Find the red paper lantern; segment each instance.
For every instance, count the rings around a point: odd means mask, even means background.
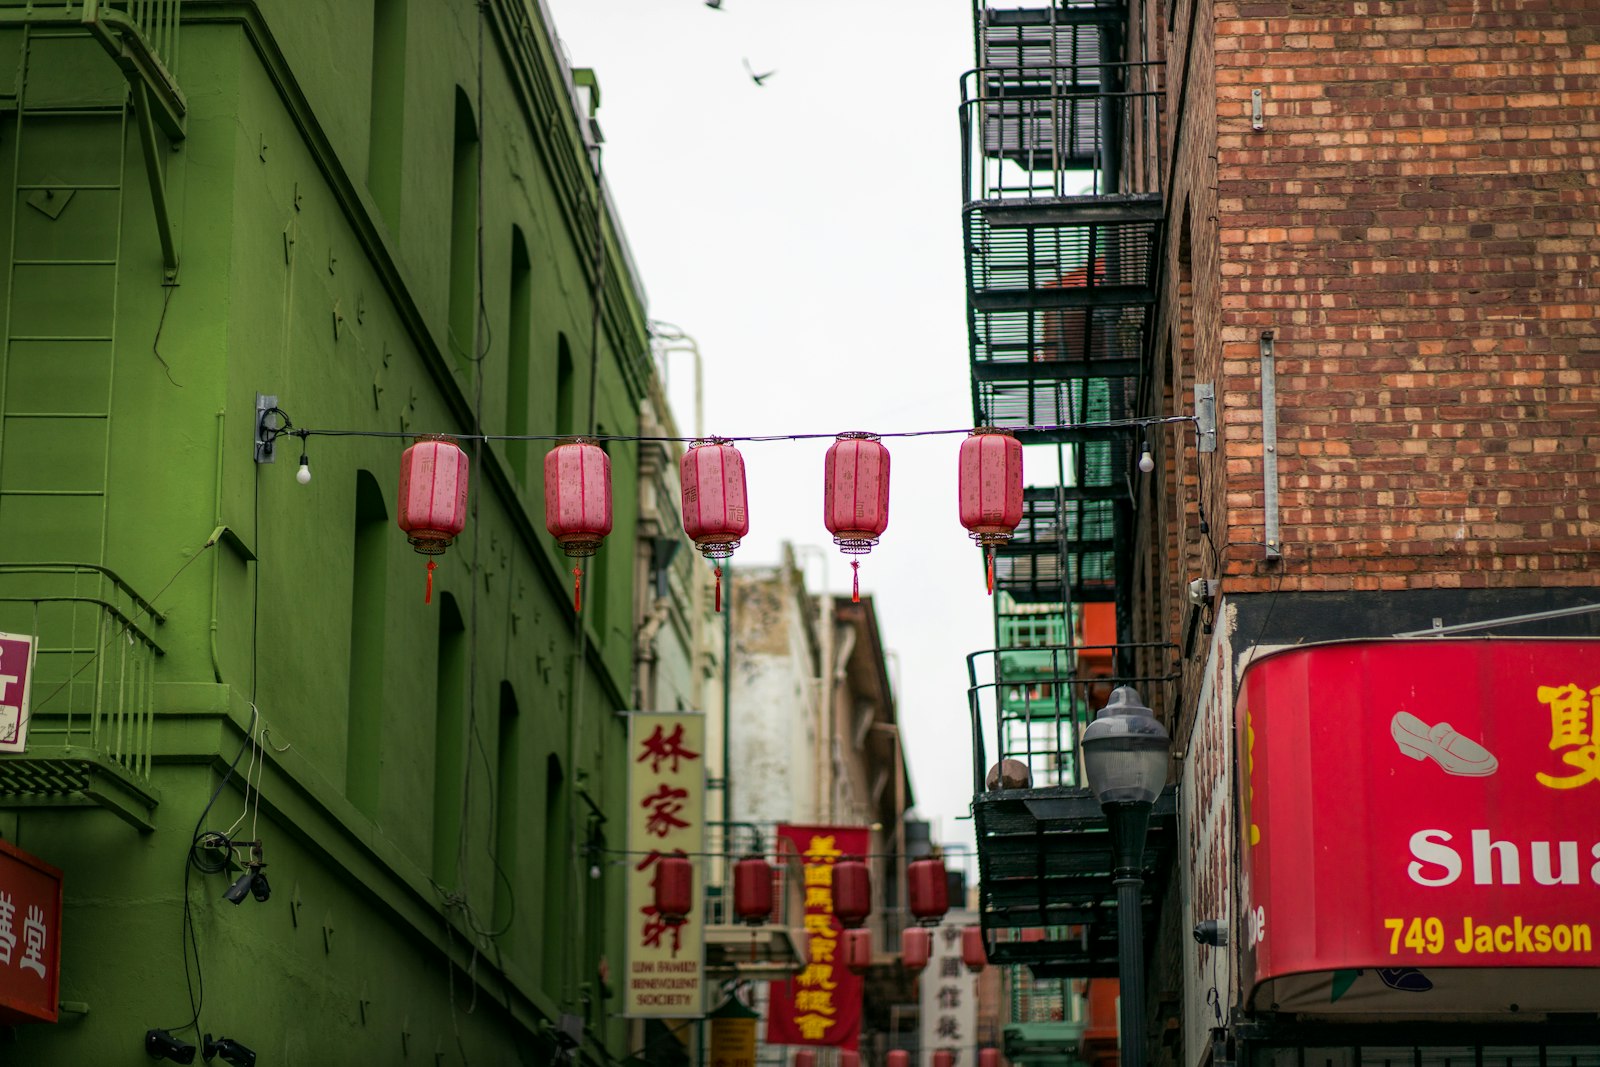
[[[864,555],[874,547],[887,527],[890,478],[889,452],[876,435],[860,432],[839,434],[826,453],[824,483],[824,506],[826,526],[843,553]],[[859,601],[859,561],[853,560],[853,601]]]
[[[904,928],[901,933],[901,961],[904,968],[915,975],[925,968],[931,957],[932,933],[928,928],[920,926]]]
[[[866,863],[861,859],[853,857],[844,857],[835,862],[833,874],[833,903],[834,913],[841,925],[848,929],[860,927],[871,913],[871,896],[870,877]]]
[[[469,475],[468,457],[460,447],[447,438],[430,436],[420,438],[402,454],[397,522],[417,552],[430,556],[442,554],[462,531],[466,522]],[[430,603],[435,562],[429,559],[425,603]]]
[[[932,1061],[933,1067],[954,1067],[954,1054],[948,1050],[938,1050],[933,1053]]]
[[[815,1067],[816,1062],[815,1053],[809,1050],[802,1050],[795,1053],[794,1067]]]
[[[910,1054],[905,1050],[897,1050],[888,1051],[886,1062],[886,1067],[910,1067]]]
[[[1021,443],[1007,430],[982,426],[962,442],[959,457],[959,484],[960,518],[972,538],[988,551],[988,592],[993,593],[994,575],[994,547],[1010,541],[1024,514],[1023,451]]]
[[[724,439],[713,438],[692,443],[680,461],[682,510],[684,530],[705,557],[716,562],[715,610],[720,611],[721,560],[729,558],[749,529],[745,472],[742,457],[735,447]]]
[[[966,966],[975,973],[982,971],[987,963],[987,954],[981,927],[968,925],[962,929],[962,958]]]
[[[937,925],[949,910],[948,885],[945,868],[942,860],[930,857],[913,861],[908,867],[908,891],[910,911],[918,922],[926,926]]]
[[[860,1067],[860,1058],[857,1052],[847,1049],[840,1049],[838,1059],[839,1067]]]
[[[550,449],[544,462],[545,507],[546,527],[569,557],[580,558],[593,555],[613,526],[609,456],[598,445],[582,438],[576,438]],[[574,564],[574,611],[581,610],[581,566]]]
[[[854,974],[864,974],[870,969],[872,961],[872,936],[870,930],[863,928],[851,928],[843,931],[841,935],[841,951],[845,965]]]
[[[998,1050],[991,1047],[980,1049],[978,1060],[978,1067],[1000,1067],[1000,1054]]]
[[[773,911],[773,868],[763,857],[751,855],[737,861],[734,866],[734,911],[740,921],[750,925],[760,925],[768,921]]]
[[[658,916],[668,925],[680,925],[686,921],[693,908],[692,875],[692,866],[688,857],[679,854],[659,857],[656,862],[654,885],[654,903]]]

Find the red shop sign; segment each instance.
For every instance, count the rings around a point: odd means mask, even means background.
[[[833,865],[841,856],[866,854],[870,844],[868,829],[859,827],[779,825],[780,850],[791,849],[800,857],[804,891],[804,922],[808,939],[808,965],[790,981],[772,982],[766,1042],[770,1044],[826,1046],[855,1050],[859,1042],[864,978],[845,967],[843,928],[833,911]]]
[[[1260,1001],[1261,984],[1287,976],[1324,972],[1314,992],[1304,979],[1268,990],[1267,1001],[1280,1002],[1291,985],[1325,1007],[1341,999],[1361,975],[1378,993],[1431,994],[1434,1004],[1454,995],[1501,1011],[1514,998],[1484,968],[1600,968],[1600,646],[1595,640],[1433,640],[1344,642],[1271,653],[1246,668],[1236,709],[1242,868],[1240,929],[1248,991]],[[1570,996],[1571,978],[1549,984],[1548,998]]]
[[[62,872],[4,841],[0,841],[0,1025],[33,1021],[56,1022],[58,1015],[59,942],[62,910]]]

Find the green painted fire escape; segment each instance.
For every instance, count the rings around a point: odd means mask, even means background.
[[[159,797],[150,781],[155,719],[155,673],[163,651],[155,632],[165,619],[146,598],[104,564],[119,287],[127,256],[145,256],[167,286],[177,282],[178,256],[165,193],[165,158],[185,131],[186,104],[172,73],[177,53],[181,0],[86,0],[55,4],[0,2],[0,40],[15,49],[14,80],[0,94],[10,125],[0,168],[14,187],[6,276],[4,350],[0,357],[0,453],[7,479],[0,487],[0,528],[41,532],[31,544],[49,542],[52,555],[41,561],[14,535],[0,549],[0,631],[33,635],[36,643],[25,751],[0,755],[0,808],[100,806],[140,829],[151,830]],[[160,247],[124,247],[124,207],[140,169],[128,156],[141,156]]]

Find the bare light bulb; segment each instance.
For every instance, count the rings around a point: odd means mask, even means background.
[[[1142,453],[1138,461],[1138,467],[1141,472],[1148,474],[1154,471],[1155,463],[1151,452],[1148,443],[1145,442]]]
[[[312,478],[307,455],[302,453],[296,475],[296,479],[300,485],[308,485]]]

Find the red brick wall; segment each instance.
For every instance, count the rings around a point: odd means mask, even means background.
[[[1593,584],[1600,557],[1600,343],[1595,321],[1600,269],[1600,11],[1594,0],[1298,0],[1292,3],[1194,0],[1215,35],[1215,141],[1207,143],[1205,106],[1192,99],[1180,164],[1190,198],[1204,195],[1204,153],[1216,150],[1215,238],[1221,277],[1206,277],[1201,246],[1213,238],[1189,207],[1195,263],[1196,363],[1206,381],[1211,344],[1219,345],[1226,498],[1212,513],[1214,537],[1227,540],[1226,589],[1364,590]],[[1258,336],[1276,330],[1283,562],[1261,564],[1263,510]],[[1263,91],[1265,129],[1250,129],[1250,90]],[[1218,335],[1208,336],[1210,301],[1217,301]]]

